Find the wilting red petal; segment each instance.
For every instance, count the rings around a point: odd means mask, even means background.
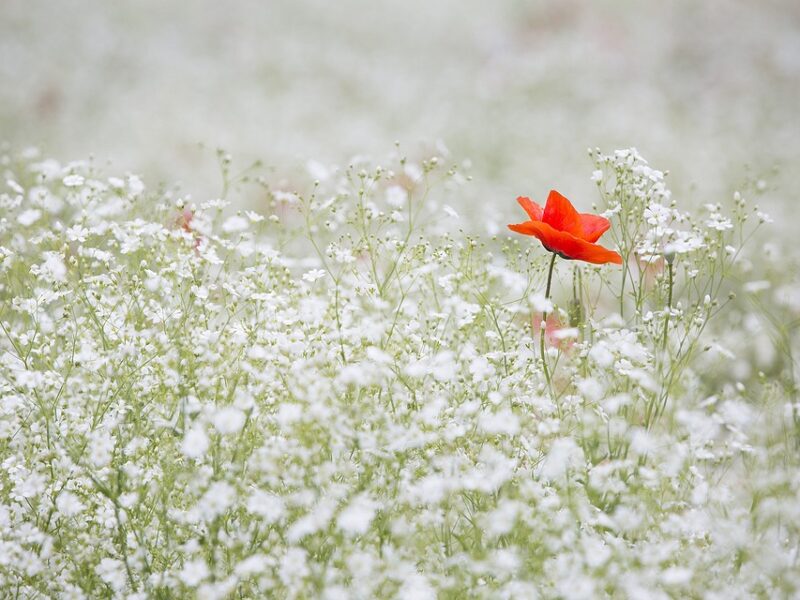
[[[556,230],[567,232],[578,238],[583,238],[584,234],[580,216],[568,199],[555,190],[551,190],[548,196],[545,207],[543,212],[542,221]]]
[[[556,230],[546,222],[529,221],[518,224],[512,224],[508,226],[511,230],[522,234],[534,236],[542,242],[546,249],[557,253],[567,258],[598,264],[612,263],[622,264],[621,256],[616,252],[574,236],[568,232]]]
[[[583,239],[589,242],[594,243],[609,229],[611,225],[609,220],[601,216],[590,214],[582,213],[579,215],[583,230]]]
[[[538,204],[532,201],[530,198],[521,196],[517,198],[518,202],[533,221],[541,221],[543,216],[543,208]]]
[[[192,210],[188,208],[185,208],[176,219],[176,223],[186,232],[191,233],[192,231],[192,221],[194,217],[194,214]]]
[[[570,327],[562,323],[556,314],[551,313],[547,316],[545,330],[545,338],[549,346],[558,348],[563,351],[571,349],[575,343],[575,339],[571,337],[564,337],[560,335],[561,331]],[[543,315],[539,313],[532,314],[531,322],[534,335],[539,335],[541,331],[541,323]]]

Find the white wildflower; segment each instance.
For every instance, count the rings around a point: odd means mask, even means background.
[[[198,507],[200,514],[206,521],[210,521],[224,513],[233,503],[236,497],[236,493],[233,487],[224,481],[216,481],[210,485],[208,489],[200,500]]]
[[[243,411],[233,406],[225,406],[215,412],[212,418],[212,423],[216,430],[222,435],[226,435],[238,433],[244,425],[246,417]]]
[[[139,177],[135,175],[129,175],[127,178],[127,187],[129,192],[132,197],[138,197],[144,191],[145,187],[143,183]]]
[[[230,217],[223,223],[222,228],[225,233],[234,233],[244,231],[248,229],[250,223],[249,220],[237,215],[235,215]]]
[[[120,560],[104,557],[96,567],[95,571],[102,581],[109,585],[111,589],[119,593],[125,589],[127,580],[124,564]]]
[[[47,252],[45,254],[46,258],[40,270],[42,276],[51,281],[62,282],[66,280],[67,268],[60,254],[56,252]]]
[[[286,513],[285,503],[281,498],[273,494],[259,490],[254,490],[251,494],[247,502],[247,510],[252,513],[262,518],[266,524],[272,524],[282,520]]]
[[[197,459],[204,457],[208,449],[210,441],[203,427],[199,425],[195,425],[187,431],[181,445],[181,449],[184,455],[190,458]]]
[[[314,269],[303,274],[302,279],[312,283],[324,277],[328,273],[324,270],[320,269]]]
[[[210,575],[206,562],[202,559],[196,559],[185,563],[179,574],[179,578],[183,583],[189,587],[196,587]]]
[[[397,185],[394,185],[387,188],[386,193],[386,203],[395,208],[401,208],[405,206],[408,199],[408,192],[403,188]]]
[[[351,501],[348,505],[339,515],[337,519],[337,527],[348,535],[362,535],[366,533],[372,520],[373,520],[376,510],[376,504],[367,495],[359,495]]]
[[[42,212],[37,209],[28,209],[19,214],[16,221],[24,227],[27,227],[33,224],[41,218]]]
[[[72,174],[67,176],[63,180],[63,184],[67,187],[77,187],[83,185],[85,180],[83,176],[76,174]]]
[[[501,409],[500,411],[494,412],[485,412],[480,415],[479,424],[482,430],[487,433],[493,435],[499,434],[514,435],[518,433],[520,427],[519,420],[511,410],[507,409]]]
[[[60,514],[66,517],[72,517],[79,514],[85,510],[85,507],[76,494],[66,490],[59,494],[56,500],[56,505]]]
[[[460,218],[458,213],[451,207],[448,205],[444,205],[442,208],[445,213],[452,218],[456,219]]]
[[[584,458],[583,452],[572,438],[559,438],[553,442],[552,446],[548,452],[540,468],[539,473],[543,479],[553,481],[563,480],[568,473],[580,468],[583,464]]]

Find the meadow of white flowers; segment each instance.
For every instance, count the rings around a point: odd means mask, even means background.
[[[783,272],[781,251],[768,236],[770,218],[753,204],[761,184],[746,188],[721,204],[685,205],[673,200],[663,176],[632,149],[608,154],[591,150],[585,177],[595,181],[599,194],[575,205],[607,215],[614,225],[602,241],[622,253],[625,267],[557,261],[551,299],[543,294],[549,255],[537,241],[504,231],[491,238],[469,234],[458,202],[470,178],[445,155],[406,160],[399,149],[381,165],[360,159],[343,169],[321,168],[292,188],[255,175],[235,176],[228,157],[221,156],[227,197],[198,203],[170,189],[151,189],[135,175],[109,176],[91,162],[59,163],[29,151],[1,156],[0,209],[0,588],[6,598],[548,598],[791,597],[800,593],[800,423],[795,366],[800,290]],[[254,187],[263,201],[252,211],[225,209],[242,185]]]

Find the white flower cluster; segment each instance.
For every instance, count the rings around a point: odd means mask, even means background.
[[[670,280],[638,270],[618,294],[612,268],[558,268],[554,297],[543,297],[545,250],[504,239],[481,240],[448,231],[458,174],[432,159],[413,163],[401,157],[391,170],[362,164],[340,171],[314,166],[319,180],[304,193],[268,189],[254,211],[224,214],[225,201],[196,206],[173,195],[148,191],[135,176],[104,179],[89,165],[4,157],[0,203],[0,589],[15,597],[381,598],[690,597],[790,596],[800,593],[797,432],[782,394],[708,373],[728,358],[702,349],[716,343],[707,325],[715,313],[721,275],[689,262]],[[720,209],[705,215],[704,233],[672,207],[661,175],[630,150],[602,160],[620,182],[608,205],[627,268],[648,239],[681,244],[676,222],[708,247],[708,229],[717,232],[714,249],[735,242]],[[538,355],[536,314],[555,309],[568,331],[544,358]],[[609,301],[616,296],[634,317],[626,317]],[[543,377],[542,360],[549,360],[552,380]]]

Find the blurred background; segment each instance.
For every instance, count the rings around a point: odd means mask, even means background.
[[[789,215],[800,165],[800,3],[795,0],[740,0],[651,2],[596,0],[545,2],[458,0],[379,2],[304,0],[280,1],[249,0],[217,1],[138,0],[130,3],[93,0],[1,0],[0,5],[0,139],[19,149],[35,144],[46,154],[65,161],[93,156],[103,163],[110,158],[116,170],[143,173],[149,184],[181,182],[182,188],[200,198],[219,194],[220,180],[213,150],[222,146],[240,165],[259,158],[275,173],[300,167],[312,159],[324,164],[346,164],[353,155],[386,156],[397,139],[409,155],[448,147],[453,161],[471,160],[474,185],[468,187],[461,212],[493,210],[505,216],[519,216],[512,199],[519,193],[541,199],[555,186],[586,210],[595,198],[586,147],[637,147],[654,167],[671,170],[671,187],[680,203],[720,201],[747,179],[766,181],[766,209]]]

